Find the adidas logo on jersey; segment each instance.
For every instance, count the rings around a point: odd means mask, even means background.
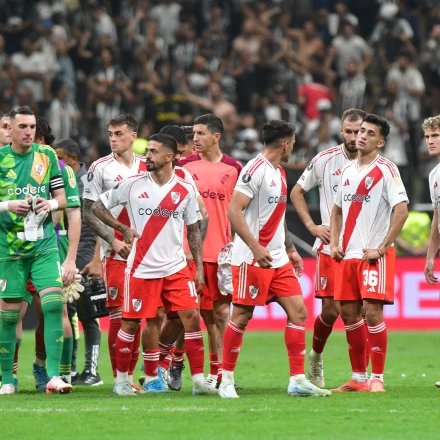
[[[195,180],[199,180],[199,179],[196,174],[193,174],[193,179]]]
[[[276,187],[276,183],[272,180],[270,186],[271,187]]]
[[[124,180],[122,176],[120,175],[119,175],[113,180],[116,182],[120,182]]]
[[[15,172],[11,169],[6,175],[6,177],[11,178],[16,178],[17,176]]]
[[[336,170],[334,173],[331,174],[334,176],[338,176],[342,174],[342,173],[341,169]]]
[[[371,287],[366,291],[371,292],[376,292],[375,288],[373,287]]]
[[[149,197],[146,191],[139,196],[137,197],[140,198],[145,198],[143,199],[149,198]]]
[[[350,184],[348,179],[344,182],[343,186],[349,186]]]

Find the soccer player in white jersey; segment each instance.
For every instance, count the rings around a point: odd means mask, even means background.
[[[387,348],[387,331],[383,316],[383,305],[394,301],[395,252],[393,242],[401,230],[408,216],[408,199],[397,168],[393,163],[379,155],[378,150],[384,147],[390,128],[386,119],[370,113],[364,118],[356,140],[358,158],[346,166],[342,172],[330,223],[330,247],[332,257],[339,261],[334,292],[334,299],[340,301],[342,319],[344,323],[352,368],[352,380],[333,391],[368,391],[377,392],[384,391],[383,375]],[[368,383],[366,369],[367,332],[372,368],[372,373]],[[362,300],[366,316],[367,328],[361,315]]]
[[[429,176],[429,186],[433,209],[433,214],[430,237],[424,272],[426,281],[432,285],[437,283],[438,279],[434,274],[435,256],[437,255],[440,245],[440,227],[438,211],[438,206],[440,202],[440,163],[431,172]],[[440,115],[428,118],[424,121],[422,126],[430,155],[437,158],[440,162]],[[434,384],[440,388],[440,380]]]
[[[128,378],[128,370],[134,337],[140,327],[141,319],[146,318],[149,331],[156,327],[154,345],[151,337],[143,341],[143,353],[145,374],[144,389],[150,392],[169,392],[168,388],[158,373],[160,324],[156,318],[158,309],[163,305],[166,312],[177,312],[185,329],[185,347],[193,379],[193,394],[217,394],[217,389],[204,380],[204,349],[198,307],[197,292],[202,290],[204,284],[201,235],[197,223],[200,217],[195,188],[193,184],[177,176],[173,170],[173,160],[178,148],[175,139],[168,135],[159,134],[149,137],[147,160],[147,173],[129,178],[101,196],[100,200],[93,205],[93,212],[103,222],[122,233],[127,243],[133,243],[133,248],[128,259],[125,280],[124,302],[122,311],[123,321],[116,341],[117,379],[114,389],[116,395],[133,395]],[[183,232],[186,224],[188,241],[197,268],[193,282],[183,249]],[[126,206],[131,228],[115,219],[109,209],[120,205]]]
[[[315,156],[309,164],[291,193],[291,199],[299,216],[311,234],[316,237],[314,248],[317,253],[315,288],[315,297],[322,299],[322,308],[314,323],[313,343],[309,358],[309,380],[322,389],[325,385],[323,363],[323,352],[328,338],[339,315],[339,303],[334,300],[334,287],[337,264],[330,254],[329,242],[330,236],[330,217],[334,199],[336,195],[342,170],[349,162],[357,157],[356,138],[363,119],[366,115],[364,111],[357,109],[347,109],[342,116],[342,124],[340,129],[343,139],[343,144],[328,149]],[[304,196],[308,191],[317,186],[319,187],[321,225],[316,225],[309,212]]]
[[[116,376],[116,358],[115,347],[117,335],[121,326],[126,259],[131,249],[130,245],[124,242],[123,236],[119,232],[107,227],[92,214],[91,207],[95,201],[99,200],[100,195],[109,190],[119,183],[130,177],[146,170],[145,157],[133,153],[133,142],[137,138],[138,122],[129,114],[122,114],[111,119],[108,124],[108,134],[112,153],[96,161],[90,166],[84,191],[84,222],[101,238],[101,256],[104,278],[107,289],[107,306],[110,311],[110,326],[108,336],[108,344],[114,379]],[[139,356],[140,338],[140,330],[135,339],[130,367],[130,381],[132,377]],[[118,206],[112,209],[112,214],[122,223],[129,226],[129,221],[126,208],[122,206]],[[137,385],[133,384],[134,388],[140,391]]]
[[[223,344],[223,377],[219,389],[219,395],[223,398],[238,398],[234,385],[234,372],[247,324],[252,317],[255,306],[263,306],[272,301],[278,302],[287,314],[287,325],[285,331],[285,340],[290,366],[290,379],[287,393],[292,396],[320,396],[332,394],[328,391],[320,389],[307,380],[304,373],[304,359],[306,351],[305,336],[305,322],[307,313],[298,279],[303,270],[303,262],[286,232],[285,214],[287,199],[286,175],[279,163],[289,160],[295,141],[295,126],[284,121],[272,121],[264,125],[262,132],[264,143],[264,151],[244,167],[235,186],[228,212],[228,217],[236,233],[232,255],[233,295],[233,308],[231,317],[225,332]]]

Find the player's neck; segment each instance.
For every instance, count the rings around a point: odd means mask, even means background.
[[[162,186],[166,184],[172,179],[173,175],[173,168],[167,166],[162,168],[161,169],[150,172],[151,177],[155,183],[159,186]]]
[[[23,146],[16,144],[15,145],[12,141],[11,146],[11,148],[15,153],[20,154],[26,154],[30,152],[32,148],[32,145],[28,146]]]
[[[213,148],[214,149],[204,151],[204,152],[199,153],[201,159],[205,161],[213,163],[220,162],[223,156],[223,154],[218,146],[217,146]]]
[[[277,169],[281,162],[281,156],[280,151],[279,149],[265,148],[261,153],[264,158],[273,166],[273,168]]]
[[[358,154],[358,169],[361,169],[366,167],[369,165],[377,158],[378,154],[377,150],[375,150],[365,155]]]
[[[129,169],[133,165],[134,159],[134,154],[132,150],[128,150],[122,153],[113,153],[116,160],[117,161],[122,164],[128,167]]]

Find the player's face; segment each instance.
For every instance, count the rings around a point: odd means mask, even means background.
[[[429,152],[431,156],[440,158],[440,128],[438,128],[434,130],[430,129],[426,129],[425,132],[425,140],[427,144]]]
[[[173,162],[173,167],[176,166],[177,162],[185,155],[186,149],[187,146],[178,143],[177,146],[178,153],[174,155]]]
[[[362,123],[362,119],[357,120],[359,121],[352,122],[345,120],[343,122],[340,130],[343,137],[344,147],[348,153],[357,153],[356,143],[356,139]]]
[[[35,136],[36,126],[36,119],[34,115],[23,115],[19,114],[10,122],[11,130],[12,143],[21,147],[26,148],[30,147],[32,144]]]
[[[156,141],[149,141],[146,152],[146,163],[147,171],[152,172],[160,170],[166,166],[169,163],[173,161],[175,155],[173,153],[169,148],[165,147],[160,143]]]
[[[362,155],[366,155],[373,152],[378,148],[381,148],[386,144],[382,137],[380,133],[380,128],[373,124],[367,122],[363,122],[359,130],[356,140],[356,148]]]
[[[75,160],[71,157],[68,156],[63,148],[56,148],[55,151],[57,155],[58,159],[62,161],[68,165],[72,167],[75,162]]]
[[[10,143],[11,141],[10,125],[10,121],[9,117],[5,117],[0,119],[0,148]]]
[[[110,146],[113,153],[118,154],[122,154],[128,151],[133,150],[133,143],[137,137],[137,133],[133,131],[125,124],[124,125],[115,127],[113,126],[108,126],[108,131]]]
[[[221,136],[220,133],[211,133],[206,125],[200,124],[196,124],[193,129],[194,133],[194,145],[196,153],[202,153],[206,151],[210,151],[218,142]]]
[[[292,136],[292,138],[288,140],[284,150],[283,153],[281,160],[286,163],[289,159],[292,153],[296,138],[295,136]]]

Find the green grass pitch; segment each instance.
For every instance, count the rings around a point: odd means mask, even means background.
[[[73,394],[52,396],[36,393],[31,371],[33,352],[33,333],[25,332],[19,358],[20,391],[18,395],[0,397],[0,439],[98,439],[209,439],[381,439],[440,439],[440,389],[435,389],[434,382],[440,380],[440,332],[392,332],[389,336],[389,348],[385,379],[387,393],[353,393],[335,394],[326,398],[292,398],[287,395],[288,373],[287,357],[281,332],[247,332],[235,376],[237,383],[244,387],[239,399],[223,400],[216,396],[192,396],[189,366],[184,372],[184,387],[180,392],[158,395],[145,394],[127,398],[114,396],[106,344],[107,334],[103,335],[100,363],[100,373],[106,385],[94,388],[74,388]],[[350,379],[350,369],[344,332],[336,332],[329,338],[325,358],[325,375],[328,388],[336,387]],[[308,333],[308,348],[312,336]],[[83,349],[78,358],[83,360]]]

